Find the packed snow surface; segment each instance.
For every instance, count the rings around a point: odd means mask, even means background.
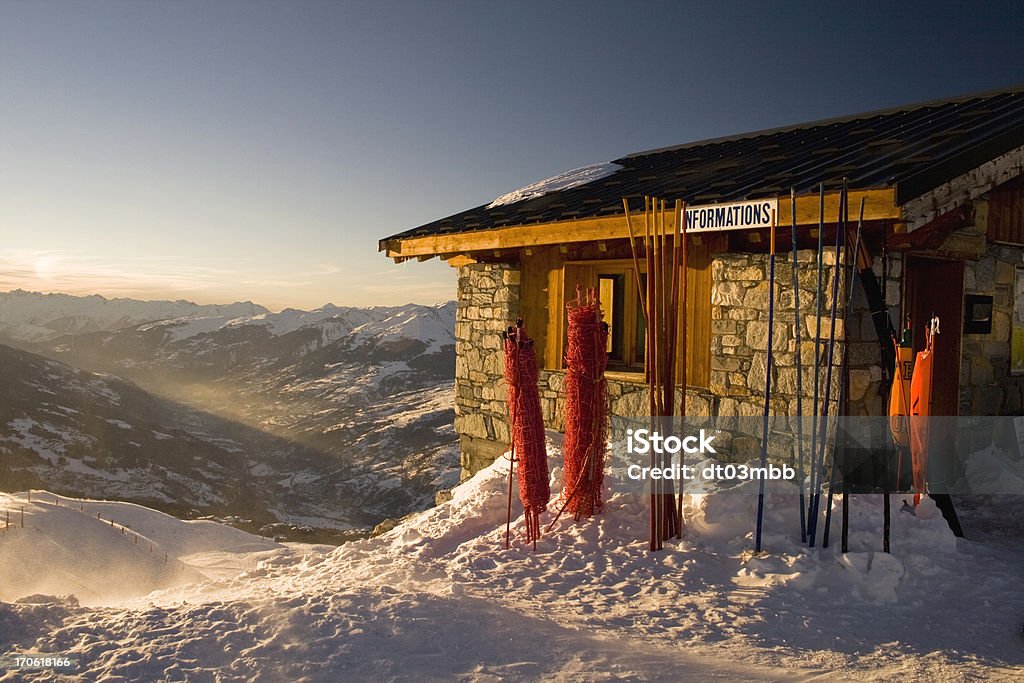
[[[977,497],[960,506],[968,539],[955,539],[929,499],[912,515],[901,512],[902,497],[893,495],[892,555],[881,553],[881,497],[852,496],[849,554],[838,550],[838,498],[831,548],[806,549],[800,542],[794,490],[774,489],[766,496],[764,554],[752,555],[756,483],[686,497],[687,533],[656,554],[647,550],[647,498],[609,476],[603,511],[593,519],[576,521],[564,516],[548,530],[553,514],[543,515],[544,531],[535,551],[524,544],[521,508],[513,502],[513,547],[504,549],[508,462],[501,459],[455,490],[452,500],[409,518],[383,536],[338,547],[270,551],[250,571],[175,586],[100,608],[79,607],[71,600],[35,596],[20,604],[0,604],[0,651],[54,653],[75,658],[81,680],[303,680],[480,680],[559,678],[578,680],[735,680],[880,679],[904,681],[1018,679],[1024,671],[1024,593],[1020,589],[1024,575],[1024,505],[1019,497]],[[560,490],[560,452],[551,442],[552,491]]]
[[[157,590],[240,573],[255,567],[259,559],[285,548],[276,542],[221,524],[206,520],[184,521],[145,507],[129,503],[69,498],[41,490],[16,494],[0,494],[0,578],[0,600],[12,601],[33,594],[72,594],[84,604],[113,604]]]
[[[594,164],[574,169],[560,174],[531,184],[500,196],[490,203],[487,208],[493,208],[543,196],[552,192],[574,188],[610,176],[622,168],[619,164],[609,162]]]

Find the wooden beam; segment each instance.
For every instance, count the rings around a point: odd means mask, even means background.
[[[464,265],[472,264],[477,262],[476,260],[464,254],[459,254],[446,259],[448,265],[454,268],[458,268]]]
[[[413,257],[426,254],[432,255],[456,252],[460,253],[610,240],[629,238],[624,214],[605,217],[588,218],[528,225],[382,241],[381,247],[389,257]],[[895,192],[893,188],[850,191],[850,204],[859,203],[862,196],[866,199],[865,220],[897,220],[901,218],[900,210],[895,204]],[[797,225],[818,225],[818,194],[797,197]],[[838,213],[839,192],[832,192],[825,195],[825,222],[833,222]],[[791,209],[788,202],[780,202],[777,220],[779,224],[791,223]],[[666,219],[671,220],[671,211],[666,211]],[[691,235],[701,234],[691,230]]]

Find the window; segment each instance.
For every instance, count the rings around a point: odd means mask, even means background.
[[[647,286],[642,262],[639,283],[631,258],[567,262],[562,263],[562,305],[576,296],[577,289],[596,288],[610,331],[607,347],[609,371],[634,374],[642,382],[646,359],[646,333],[640,291]],[[709,245],[695,240],[690,243],[687,272],[687,343],[686,376],[688,385],[707,387],[710,379],[710,292],[711,282]],[[547,367],[564,367],[564,350],[566,339],[566,327],[563,315],[560,323],[554,318],[551,323],[562,326],[552,331],[561,339],[561,346],[553,350],[555,364]],[[678,358],[677,376],[682,376],[682,359]]]
[[[604,319],[609,325],[609,335],[607,345],[609,368],[615,370],[643,372],[644,366],[643,330],[644,322],[637,291],[635,275],[631,267],[603,267],[597,264],[594,268],[598,285],[598,291],[604,314]],[[637,339],[638,329],[641,336]]]
[[[565,264],[565,292],[567,301],[574,297],[577,287],[583,290],[596,287],[602,306],[605,322],[609,324],[609,337],[607,342],[608,368],[613,371],[643,373],[645,364],[645,326],[635,273],[631,261],[610,260],[602,262],[572,263]],[[641,287],[646,281],[646,276],[641,273]],[[563,328],[563,348],[565,332]]]

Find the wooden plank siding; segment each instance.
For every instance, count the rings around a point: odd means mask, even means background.
[[[706,388],[710,385],[711,335],[711,298],[713,254],[724,251],[727,236],[720,234],[704,235],[697,239],[691,238],[688,242],[687,269],[687,335],[687,385]]]
[[[1018,245],[1024,245],[1024,189],[994,191],[989,195],[987,213],[988,228],[987,232],[989,241]]]
[[[562,299],[561,260],[558,249],[553,246],[534,250],[533,255],[521,258],[520,303],[520,315],[523,319],[527,332],[534,340],[538,355],[542,360],[543,366],[547,367],[547,358],[557,357],[557,350],[553,346],[556,341],[548,331],[551,323],[552,312],[559,310],[558,303]]]

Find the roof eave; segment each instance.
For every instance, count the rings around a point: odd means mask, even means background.
[[[615,215],[501,227],[404,238],[385,238],[379,242],[379,250],[396,260],[528,247],[546,246],[629,238],[629,233],[624,213]],[[850,206],[858,206],[862,197],[865,201],[865,220],[901,220],[900,208],[895,202],[895,187],[856,189],[850,191]],[[819,220],[819,194],[797,195],[797,225],[816,225]],[[838,213],[839,191],[830,191],[825,194],[825,220]],[[779,225],[791,225],[793,215],[789,201],[780,200],[777,221]]]

